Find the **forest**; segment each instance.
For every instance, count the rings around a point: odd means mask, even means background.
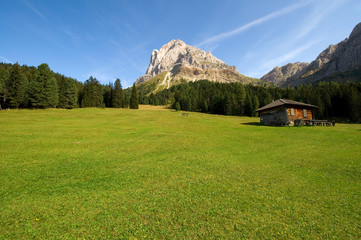
[[[309,84],[290,88],[282,88],[270,86],[245,85],[241,83],[218,83],[205,80],[193,82],[184,82],[153,94],[140,85],[123,90],[120,80],[116,79],[114,83],[102,84],[95,78],[91,77],[83,83],[72,78],[51,71],[48,65],[44,63],[37,67],[30,67],[25,65],[0,63],[0,109],[13,108],[63,108],[67,109],[89,107],[138,108],[138,104],[167,105],[177,110],[192,111],[215,114],[247,116],[257,116],[254,110],[279,98],[290,99],[316,105],[318,109],[316,113],[316,119],[338,119],[342,121],[361,122],[361,83],[349,82],[344,83],[334,82],[319,82],[313,85]]]

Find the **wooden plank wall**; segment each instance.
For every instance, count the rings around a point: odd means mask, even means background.
[[[291,116],[291,108],[287,108],[287,114],[289,118],[289,120],[291,120],[293,121],[297,119],[310,120],[314,119],[312,118],[313,114],[312,116],[312,111],[311,109],[307,109],[307,117],[304,117],[303,114],[303,108],[294,108],[294,116]]]

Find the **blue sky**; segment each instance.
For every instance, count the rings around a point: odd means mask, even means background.
[[[261,77],[277,65],[281,66],[290,62],[304,61],[309,62],[316,58],[319,53],[329,45],[338,43],[348,37],[354,26],[361,21],[361,0],[312,0],[308,1],[262,0],[229,0],[209,1],[185,0],[179,1],[147,0],[60,0],[0,0],[0,62],[9,62],[36,66],[47,62],[53,71],[84,81],[92,75],[103,83],[113,82],[117,78],[121,79],[123,87],[129,87],[140,76],[144,74],[149,63],[152,50],[157,49],[173,39],[180,39],[189,44],[210,52],[228,64],[236,66],[240,73],[253,77]]]

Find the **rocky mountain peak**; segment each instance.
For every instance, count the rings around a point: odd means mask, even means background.
[[[319,80],[325,77],[330,76],[335,73],[339,73],[361,68],[361,22],[354,27],[354,28],[349,37],[335,45],[331,45],[319,54],[316,59],[309,64],[300,66],[296,72],[287,72],[290,74],[281,74],[279,69],[275,68],[260,79],[282,86],[286,86],[290,85],[293,86],[305,83],[311,83]],[[287,68],[288,64],[280,68]],[[292,63],[292,68],[296,67]]]
[[[148,80],[153,77],[158,75],[165,71],[171,74],[166,76],[172,81],[173,80],[186,79],[192,81],[203,79],[207,79],[211,81],[218,81],[223,82],[234,81],[236,79],[240,79],[245,76],[240,74],[234,66],[230,66],[210,53],[189,45],[182,41],[183,40],[172,40],[163,46],[158,50],[156,49],[152,51],[150,62],[145,74],[137,79],[136,84],[139,84]],[[231,72],[235,76],[233,77],[229,77]]]
[[[349,38],[357,37],[357,36],[361,35],[361,23],[360,23],[356,25],[350,35]]]

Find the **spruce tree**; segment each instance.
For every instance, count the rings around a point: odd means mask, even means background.
[[[245,102],[245,109],[244,114],[247,116],[252,117],[252,97],[251,99],[250,94],[247,94]]]
[[[232,107],[231,100],[229,96],[226,96],[225,101],[225,105],[224,114],[227,115],[231,115],[232,113]]]
[[[112,102],[113,100],[113,107],[118,108],[124,107],[123,106],[123,92],[120,80],[118,79],[116,79],[114,88],[113,97]]]
[[[114,87],[112,83],[106,84],[108,85],[103,86],[103,99],[105,107],[113,107],[113,99],[114,91]]]
[[[134,82],[132,89],[131,90],[130,104],[130,108],[133,109],[137,109],[139,108],[138,101],[138,96],[136,87]]]
[[[103,105],[102,85],[99,83],[97,79],[91,76],[85,83],[84,86],[84,94],[82,100],[82,107],[102,107]]]
[[[259,107],[259,100],[256,94],[254,94],[252,98],[252,116],[257,116],[257,113],[254,111],[257,110]]]
[[[4,106],[4,102],[6,101],[7,97],[6,82],[7,82],[9,77],[9,73],[7,69],[5,68],[1,68],[0,71],[0,111]]]
[[[129,108],[129,101],[130,103],[128,95],[126,94],[124,94],[123,99],[123,108]]]
[[[59,100],[58,107],[61,108],[71,109],[76,107],[77,105],[77,93],[75,81],[74,79],[66,77],[62,75],[57,75],[57,80],[59,91]]]
[[[58,86],[55,78],[53,73],[47,64],[44,63],[38,66],[38,73],[36,79],[32,81],[29,85],[29,95],[30,101],[32,106],[36,108],[43,108],[56,107],[58,103]]]
[[[245,105],[246,96],[246,92],[245,88],[243,84],[239,84],[238,91],[238,102],[240,110],[240,115],[244,115]]]
[[[26,87],[26,78],[24,74],[23,75],[22,70],[19,65],[18,63],[14,64],[11,70],[10,75],[6,83],[7,95],[7,103],[8,107],[13,108],[17,108],[22,107],[25,101]]]

